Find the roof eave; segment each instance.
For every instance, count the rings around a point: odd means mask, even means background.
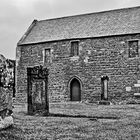
[[[132,33],[120,34],[116,34],[112,35],[114,34],[110,35],[106,35],[98,36],[88,37],[74,38],[69,38],[54,40],[50,40],[46,41],[48,40],[44,41],[46,40],[42,41],[35,42],[23,43],[17,45],[19,46],[29,45],[40,44],[50,42],[60,41],[69,40],[83,39],[96,38],[109,37],[118,36],[131,35],[136,34],[140,34],[140,32],[135,32],[137,33]]]

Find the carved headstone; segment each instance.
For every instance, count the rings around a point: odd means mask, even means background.
[[[31,68],[27,68],[28,84],[28,113],[31,114],[35,114],[39,112],[47,114],[49,113],[49,104],[47,92],[48,78],[48,69],[46,68],[41,67],[43,66],[38,66]]]

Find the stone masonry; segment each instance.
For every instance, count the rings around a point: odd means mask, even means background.
[[[109,100],[122,100],[133,97],[134,93],[138,92],[134,86],[140,78],[140,57],[129,58],[129,52],[128,41],[137,39],[140,40],[140,34],[132,34],[128,35],[120,35],[104,37],[100,37],[75,39],[68,39],[56,41],[50,41],[42,43],[31,44],[23,45],[18,45],[16,53],[17,57],[16,70],[16,84],[17,90],[16,96],[17,102],[23,103],[27,103],[27,67],[31,67],[39,65],[49,68],[48,87],[49,102],[60,101],[70,101],[70,83],[71,79],[75,77],[80,81],[81,87],[81,100],[85,101],[89,100],[96,101],[100,100],[101,96],[101,76],[107,75],[109,77],[108,90],[108,96]],[[79,40],[79,56],[70,57],[70,43],[75,40]],[[50,61],[47,63],[44,62],[44,50],[48,48],[51,50]]]

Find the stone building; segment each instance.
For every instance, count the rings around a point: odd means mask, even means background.
[[[34,20],[26,32],[17,44],[16,55],[16,96],[17,102],[23,103],[27,103],[27,68],[41,65],[49,69],[48,84],[48,93],[50,102],[57,101],[97,101],[102,98],[102,90],[105,90],[106,95],[103,95],[103,98],[110,100],[122,100],[133,97],[139,94],[140,78],[140,11],[140,7],[133,7],[131,8],[127,8],[80,15],[44,20]],[[42,96],[40,86],[34,83],[34,92],[38,92],[38,96]],[[107,77],[107,81],[103,83],[104,77]]]

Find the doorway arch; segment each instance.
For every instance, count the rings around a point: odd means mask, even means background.
[[[81,85],[80,81],[76,78],[73,78],[70,82],[70,101],[81,101]]]

